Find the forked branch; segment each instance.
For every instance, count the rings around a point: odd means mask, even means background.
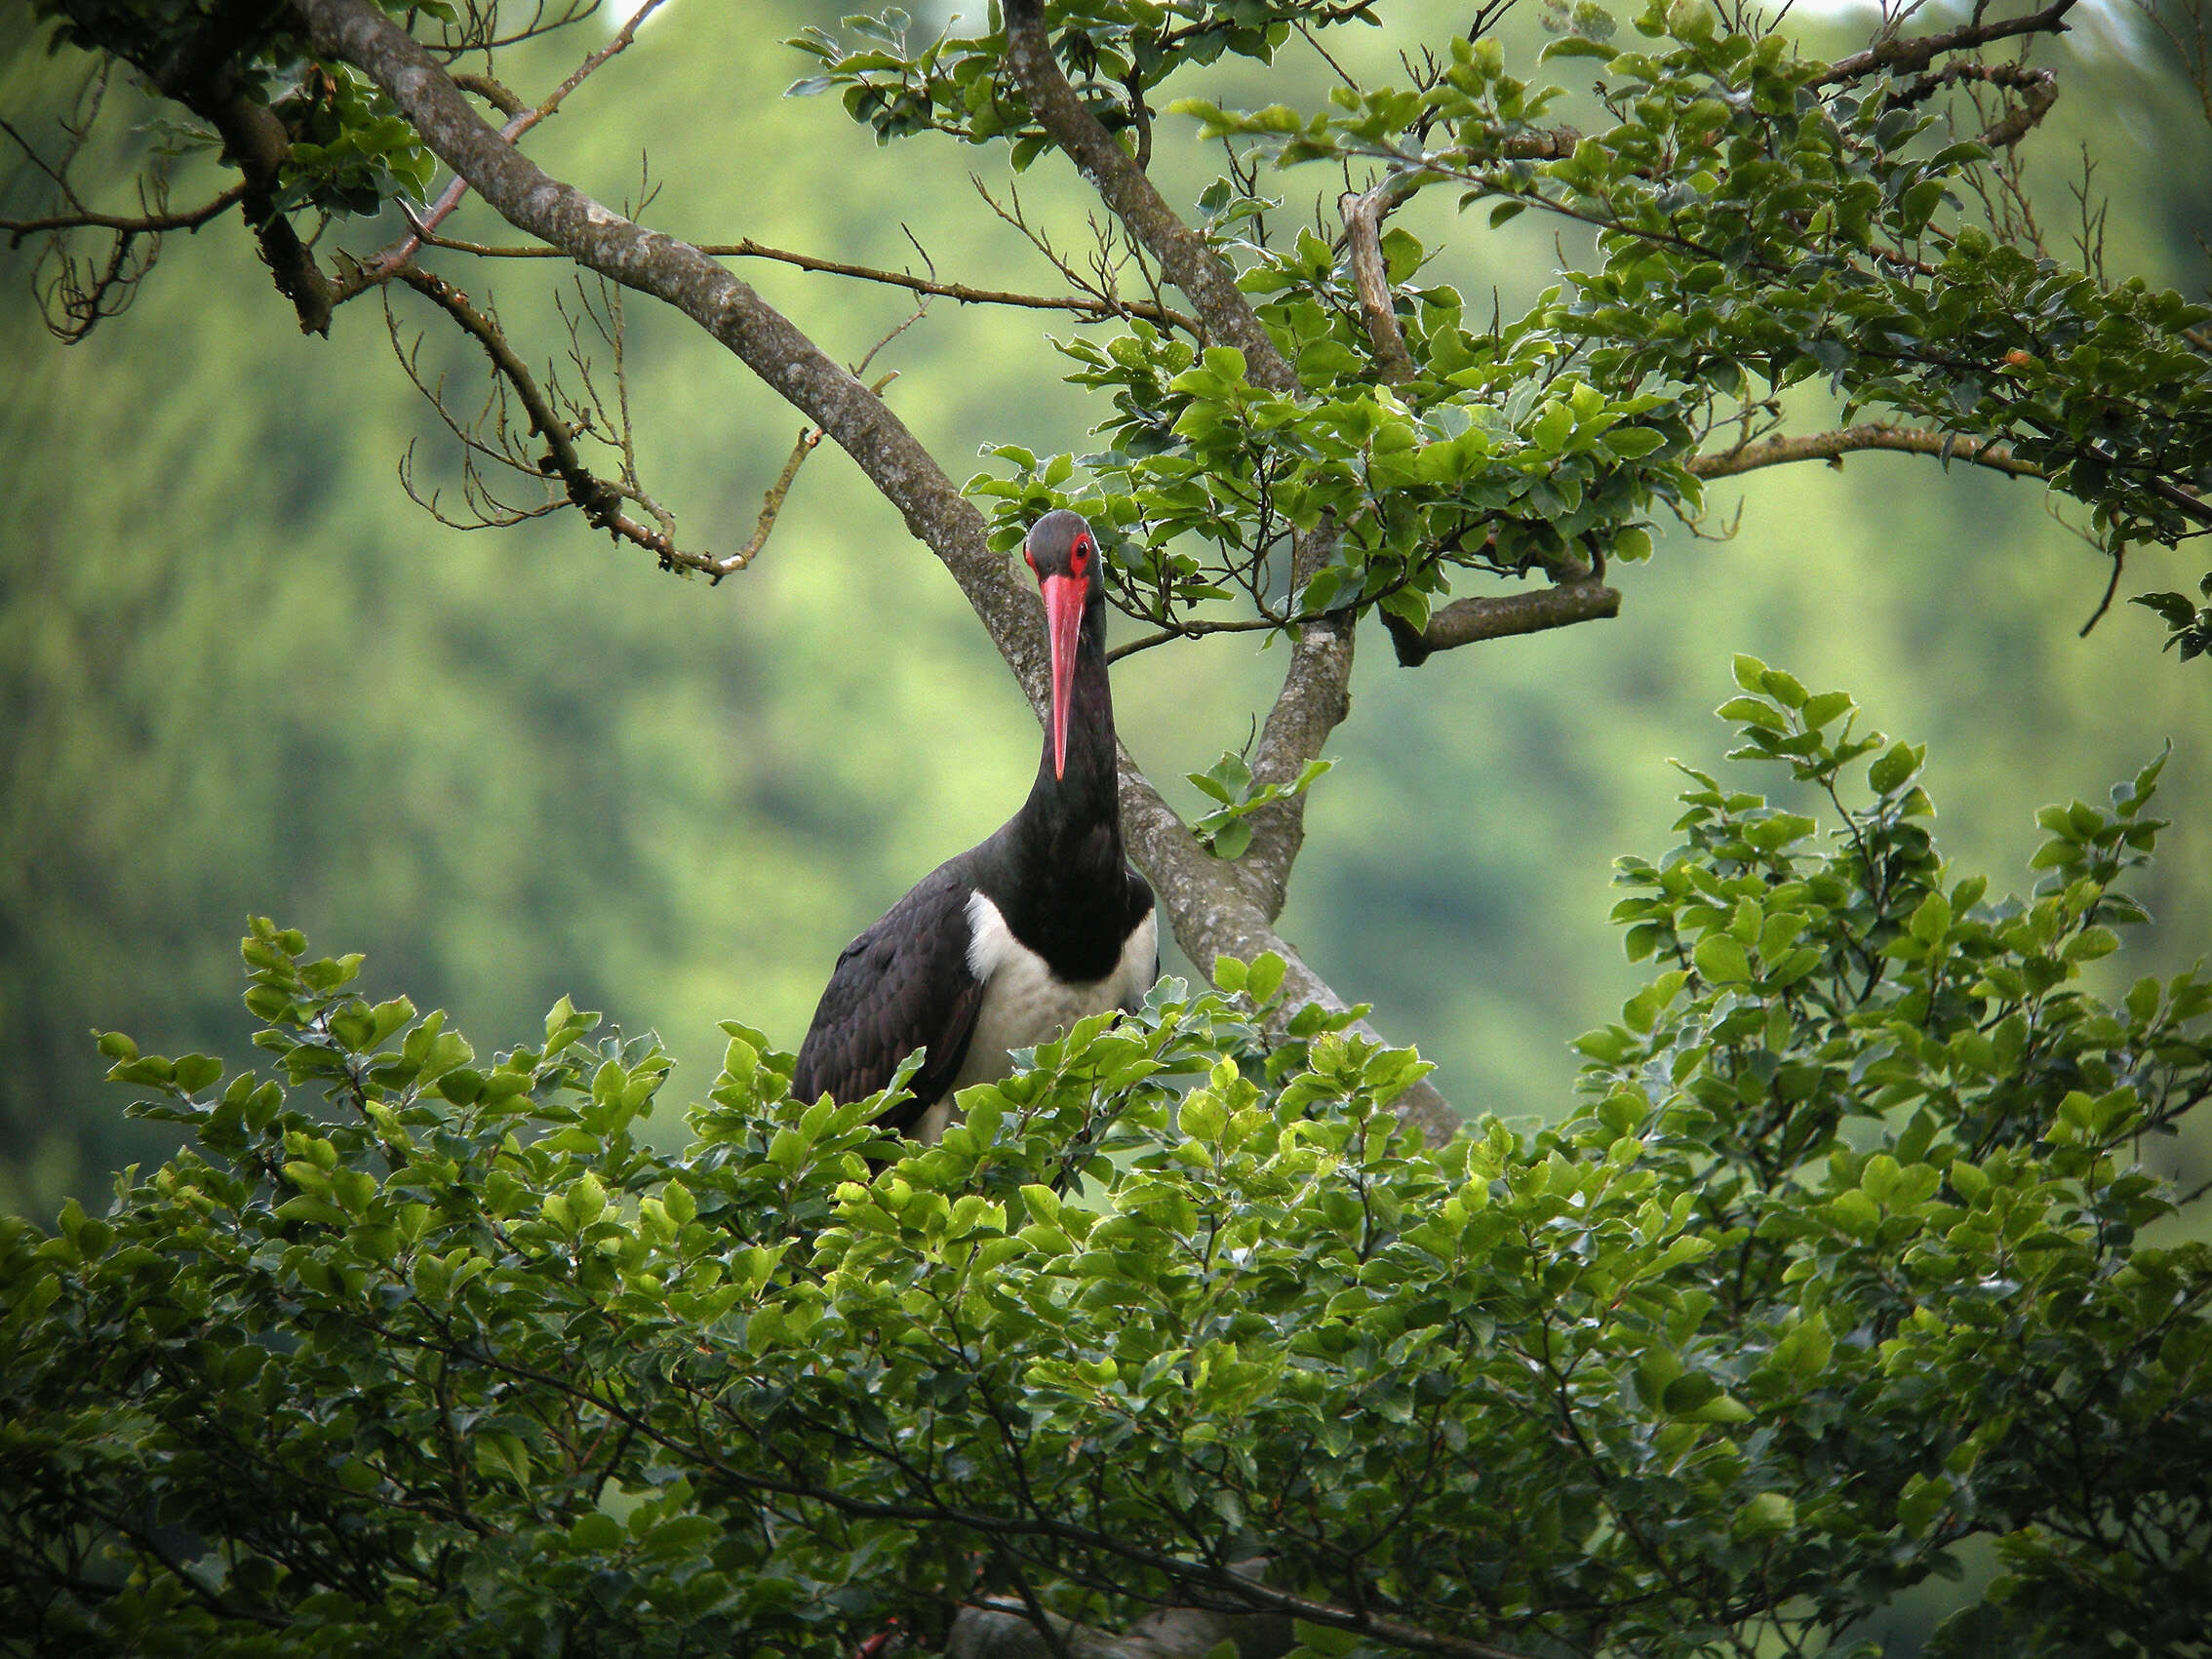
[[[1081,101],[1056,61],[1047,33],[1042,0],[1007,0],[1005,13],[1007,41],[1007,60],[1039,123],[1130,233],[1159,260],[1166,278],[1190,297],[1207,331],[1221,343],[1240,348],[1252,382],[1285,393],[1295,390],[1295,377],[1236,284],[1235,271],[1170,208],[1143,171]]]
[[[568,498],[594,527],[652,553],[663,568],[697,571],[717,579],[744,567],[752,555],[746,551],[721,557],[682,547],[676,540],[673,517],[638,488],[632,475],[619,482],[599,476],[589,466],[575,442],[582,423],[564,416],[552,394],[514,348],[494,316],[474,304],[463,292],[436,276],[406,265],[392,276],[440,307],[483,350],[497,376],[523,408],[531,435],[545,446],[533,468],[513,450],[511,441],[486,442],[455,421],[433,391],[424,390],[468,449],[521,473],[535,473],[558,481]],[[494,524],[536,515],[542,508],[510,509],[506,517],[487,520]],[[630,452],[625,431],[614,440],[624,452],[626,475],[630,473]],[[655,522],[646,525],[626,509],[635,504]]]
[[[1939,56],[2010,38],[2067,31],[2066,19],[2078,0],[2053,0],[2040,11],[1993,21],[1984,18],[1985,5],[1977,5],[1969,22],[1932,35],[1885,39],[1837,61],[1812,84],[1818,86],[1856,79],[1874,72],[1910,73],[1924,69]]]

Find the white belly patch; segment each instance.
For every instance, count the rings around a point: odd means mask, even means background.
[[[1148,914],[1130,935],[1114,969],[1099,981],[1070,984],[1056,979],[1045,960],[1014,937],[997,906],[979,889],[971,893],[966,906],[971,929],[967,964],[983,985],[982,999],[966,1060],[951,1088],[918,1126],[921,1138],[933,1141],[952,1117],[952,1094],[974,1084],[1000,1081],[1012,1072],[1009,1049],[1032,1047],[1059,1036],[1080,1019],[1114,1008],[1137,1007],[1158,977],[1157,916]]]

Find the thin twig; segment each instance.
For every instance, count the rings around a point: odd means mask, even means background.
[[[152,235],[175,230],[194,231],[218,217],[241,200],[248,186],[241,182],[225,190],[199,208],[181,212],[156,212],[134,216],[83,211],[26,219],[0,218],[0,231],[9,234],[12,246],[19,245],[25,236],[84,228],[105,229],[128,235]]]
[[[714,556],[682,548],[665,529],[647,527],[621,509],[624,499],[639,499],[642,494],[601,478],[591,471],[574,445],[574,428],[561,416],[528,366],[515,351],[494,320],[472,304],[460,291],[431,274],[408,266],[394,273],[394,278],[418,292],[448,313],[487,353],[501,383],[512,388],[536,435],[548,446],[543,467],[560,479],[572,500],[596,527],[653,553],[665,568],[693,570],[717,578],[743,568],[751,555]],[[464,441],[482,445],[463,432]]]
[[[2078,631],[2078,637],[2086,638],[2113,605],[2124,570],[2125,544],[2120,544],[2111,550],[2112,573],[2107,586],[2097,607]]]
[[[1196,332],[1196,319],[1170,308],[1139,300],[1119,301],[1086,296],[1053,296],[981,288],[806,255],[744,239],[733,243],[693,243],[700,253],[717,257],[756,257],[785,263],[801,269],[863,280],[962,302],[1069,311],[1098,319],[1126,314],[1163,326]],[[420,239],[425,245],[491,258],[570,258],[569,253],[554,247],[487,244],[426,233]]]

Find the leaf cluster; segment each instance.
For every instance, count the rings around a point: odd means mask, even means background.
[[[1744,658],[1740,753],[1788,769],[1831,808],[1830,826],[1693,772],[1676,853],[1623,864],[1630,950],[1660,968],[1613,1025],[1586,1037],[1585,1100],[1563,1124],[1524,1130],[1488,1119],[1437,1149],[1400,1127],[1390,1103],[1427,1068],[1308,1007],[1274,1045],[1259,1036],[1284,964],[1222,962],[1215,993],[1164,982],[1138,1017],[1087,1020],[962,1101],[967,1119],[926,1149],[872,1128],[886,1095],[845,1105],[791,1097],[791,1060],[740,1024],[678,1155],[639,1139],[668,1075],[662,1050],[557,1006],[540,1040],[483,1062],[441,1016],[356,995],[357,958],[310,960],[301,936],[258,922],[245,947],[267,1078],[103,1038],[114,1073],[195,1144],[150,1176],[126,1170],[107,1213],[0,1231],[0,1639],[204,1652],[847,1651],[897,1615],[926,1642],[978,1596],[1105,1627],[1173,1601],[1296,1612],[1306,1651],[1342,1656],[1467,1634],[1536,1656],[1611,1646],[1677,1655],[1834,1637],[1991,1532],[2004,1570],[1943,1637],[1949,1650],[2184,1652],[2208,1625],[2200,1467],[2212,1449],[2212,1250],[2147,1240],[2175,1203],[2132,1154],[2212,1094],[2205,976],[2142,981],[2108,1007],[2079,978],[2137,912],[2112,884],[2152,849],[2153,764],[2100,807],[2052,808],[2038,893],[1997,903],[1936,855],[1916,747],[1862,731],[1850,700]]]
[[[1003,138],[1009,142],[1013,169],[1023,171],[1050,144],[1004,65],[1007,38],[999,6],[992,4],[979,34],[916,38],[913,19],[901,8],[845,17],[838,31],[811,26],[786,44],[819,60],[820,70],[790,85],[786,96],[812,96],[839,89],[848,115],[872,127],[881,142],[930,131],[977,144]],[[1150,117],[1145,95],[1180,67],[1211,65],[1226,55],[1270,63],[1297,28],[1322,28],[1355,20],[1374,23],[1370,0],[1058,0],[1044,9],[1056,50],[1067,61],[1078,97],[1108,132],[1126,133]]]
[[[2006,443],[2088,506],[2108,544],[2178,540],[2206,527],[2188,496],[2212,476],[2212,379],[2197,331],[2212,311],[2135,280],[2110,287],[2042,254],[1995,239],[1965,211],[1993,149],[1979,137],[1954,137],[1927,104],[1929,84],[1877,67],[1847,75],[1795,52],[1783,34],[1721,25],[1708,7],[1651,1],[1634,20],[1648,48],[1620,48],[1603,9],[1584,6],[1542,56],[1596,59],[1599,98],[1614,125],[1586,137],[1541,124],[1563,91],[1516,78],[1497,41],[1454,42],[1450,59],[1413,88],[1336,88],[1330,108],[1306,116],[1283,106],[1238,114],[1199,99],[1178,103],[1211,135],[1255,141],[1285,167],[1307,161],[1376,168],[1403,193],[1453,187],[1463,208],[1486,203],[1493,225],[1531,208],[1597,228],[1600,260],[1522,321],[1579,354],[1600,385],[1669,385],[1711,420],[1734,395],[1757,401],[1821,378],[1844,399],[1844,420],[1869,408]]]
[[[280,8],[179,4],[170,0],[32,0],[33,16],[52,24],[50,51],[67,46],[118,59],[206,119],[214,106],[233,97],[269,108],[292,139],[271,200],[275,211],[373,216],[393,198],[426,202],[437,163],[387,97],[356,69],[316,60]],[[451,0],[378,0],[394,16],[420,16],[452,25],[458,20]]]

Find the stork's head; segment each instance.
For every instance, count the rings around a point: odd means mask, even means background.
[[[1085,612],[1092,597],[1104,595],[1103,558],[1093,532],[1082,515],[1062,508],[1046,515],[1031,530],[1024,543],[1024,558],[1038,576],[1047,619],[1051,665],[1051,725],[1055,777],[1064,776],[1069,700]]]

